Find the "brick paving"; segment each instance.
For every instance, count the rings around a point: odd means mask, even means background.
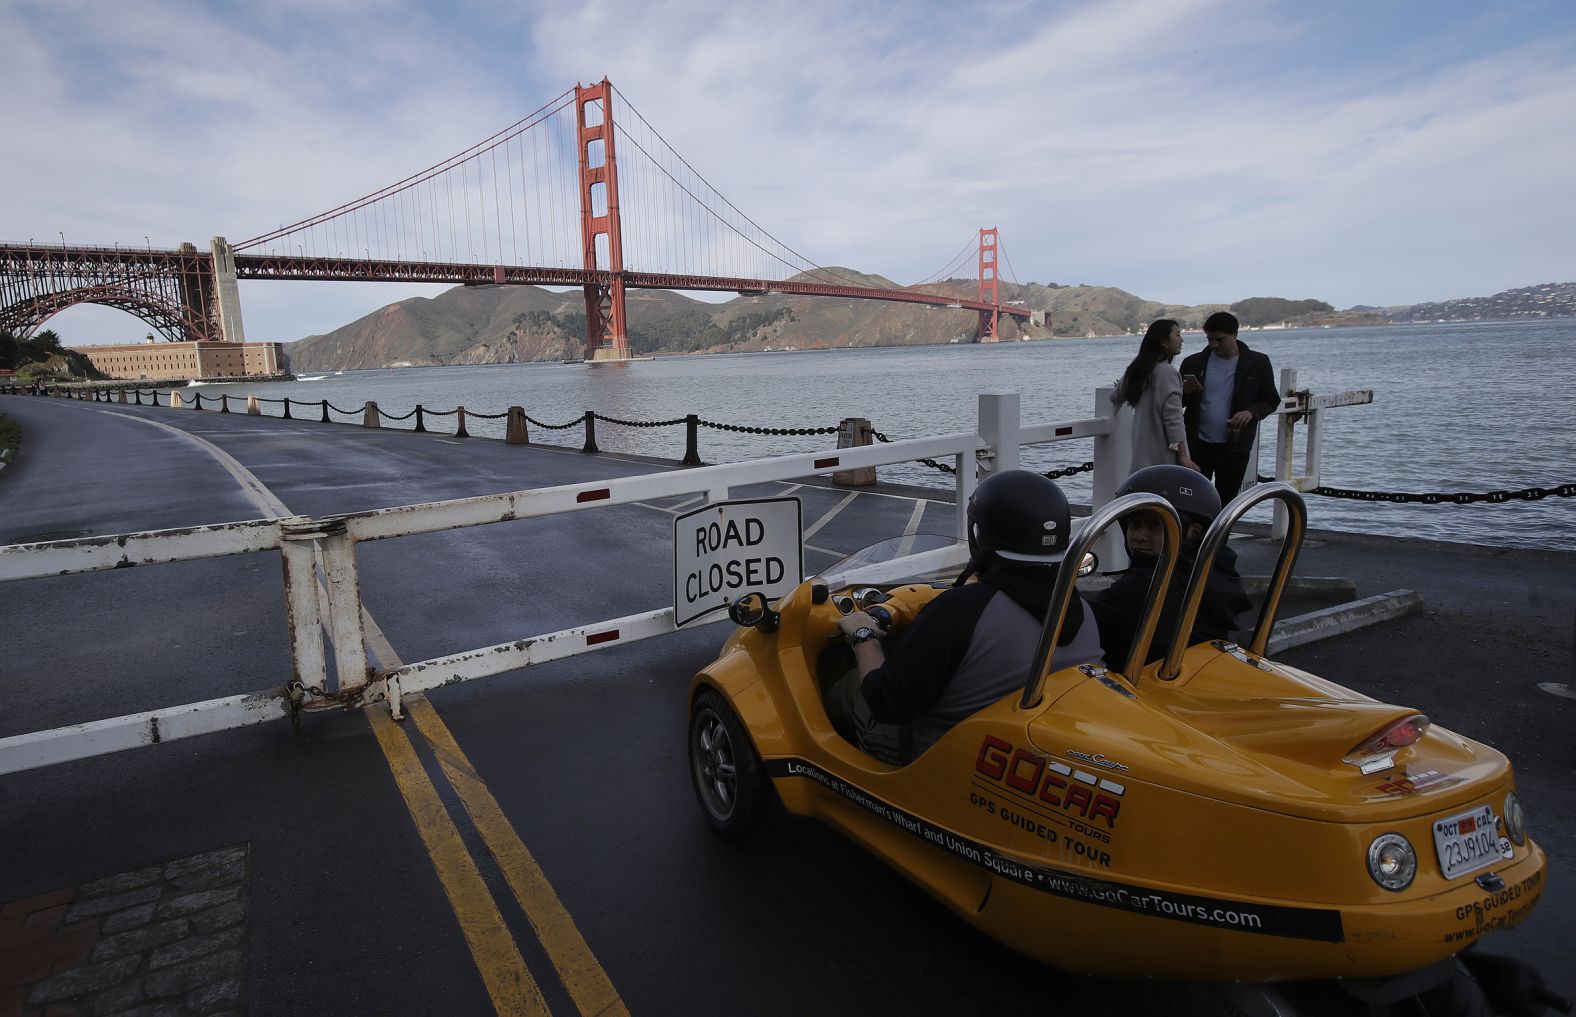
[[[0,905],[0,1017],[241,1017],[245,1016],[246,916],[249,846],[236,845],[156,866],[123,873]]]

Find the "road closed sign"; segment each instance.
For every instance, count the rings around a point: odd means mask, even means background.
[[[797,498],[725,501],[679,516],[675,521],[674,540],[675,625],[682,625],[722,608],[746,593],[761,592],[770,600],[780,598],[802,582],[803,567],[801,503]]]

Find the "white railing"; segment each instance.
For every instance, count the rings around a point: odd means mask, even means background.
[[[296,716],[300,711],[350,707],[384,699],[398,718],[403,696],[676,631],[672,606],[544,634],[527,634],[504,643],[382,669],[370,665],[355,548],[360,543],[699,493],[712,502],[726,501],[730,488],[927,459],[950,458],[954,461],[954,532],[961,543],[966,537],[966,509],[976,481],[975,463],[989,472],[1016,468],[1021,445],[1094,438],[1096,506],[1109,500],[1129,458],[1125,428],[1115,427],[1106,389],[1097,394],[1095,418],[1021,427],[1017,392],[981,393],[977,431],[583,483],[314,518],[298,516],[0,547],[0,581],[48,577],[275,550],[282,555],[293,672],[288,682],[260,691],[0,739],[0,775],[134,747]],[[1290,397],[1277,413],[1307,412],[1305,397]],[[325,636],[333,648],[335,678],[330,678]],[[1310,458],[1317,469],[1317,439],[1310,433]]]

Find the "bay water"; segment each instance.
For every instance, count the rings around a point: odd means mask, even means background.
[[[388,414],[402,415],[421,403],[425,409],[499,413],[514,404],[545,425],[573,422],[587,410],[626,420],[667,420],[693,413],[717,423],[773,428],[816,428],[858,415],[893,440],[974,429],[980,391],[1018,391],[1025,425],[1085,418],[1094,415],[1095,388],[1113,382],[1137,350],[1137,336],[1010,343],[682,356],[608,366],[556,363],[347,371],[282,383],[205,385],[188,393],[300,400],[358,411],[370,399]],[[1297,368],[1299,386],[1320,394],[1371,388],[1374,403],[1324,412],[1321,482],[1332,487],[1422,493],[1549,487],[1576,482],[1576,318],[1521,322],[1467,323],[1243,332],[1242,341],[1270,357],[1276,369]],[[1390,504],[1308,495],[1312,527],[1493,545],[1576,549],[1576,497],[1475,505]],[[702,428],[699,454],[709,464],[831,448],[835,436],[758,436]],[[678,459],[684,451],[684,427],[634,428],[597,421],[600,449]],[[1092,438],[1024,449],[1024,465],[1047,471],[1092,459]],[[950,488],[950,477],[916,463],[881,468],[883,481]],[[582,428],[530,429],[532,442],[581,447]],[[1273,473],[1273,420],[1261,427],[1261,473]],[[1090,500],[1089,473],[1060,481],[1074,502]],[[472,436],[503,437],[503,421],[468,418]],[[425,417],[429,431],[453,431],[453,417]],[[1204,347],[1201,333],[1186,334],[1183,355]],[[320,408],[293,406],[293,416],[318,419]],[[282,405],[264,402],[263,412],[279,416]],[[1305,428],[1298,426],[1298,472]],[[413,427],[411,418],[384,427]]]

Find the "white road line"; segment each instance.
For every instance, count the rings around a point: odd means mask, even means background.
[[[247,499],[262,512],[264,518],[274,519],[285,518],[295,514],[243,465],[222,449],[198,435],[174,426],[135,415],[117,413],[113,411],[101,410],[97,412],[106,413],[142,423],[171,432],[200,446],[217,460],[237,481]]]
[[[808,540],[852,502],[861,492],[851,492],[839,503],[803,532],[803,539]]]

